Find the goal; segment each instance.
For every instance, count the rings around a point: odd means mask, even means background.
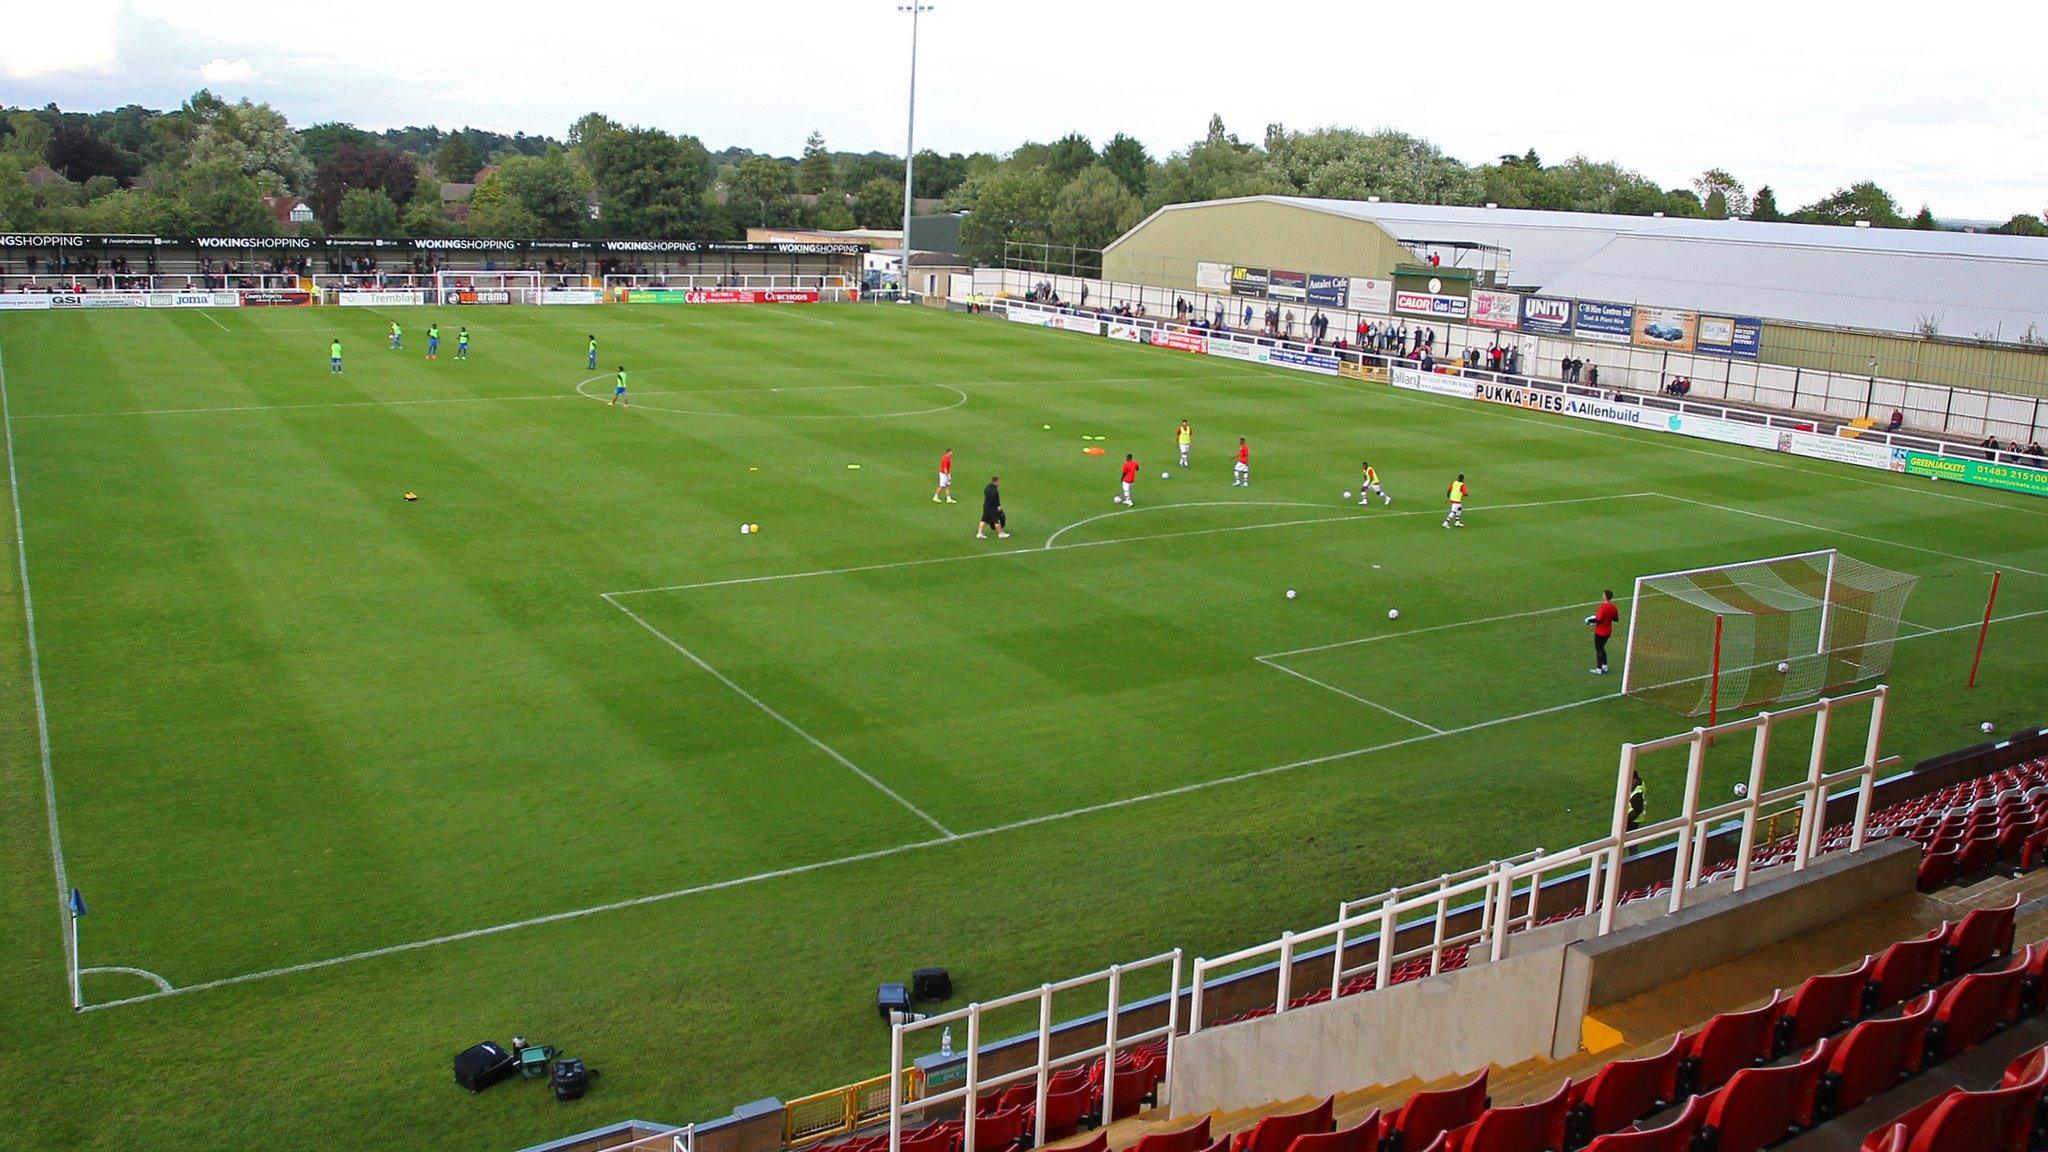
[[[1917,576],[1874,566],[1830,549],[1642,577],[1635,581],[1621,691],[1688,716],[1812,697],[1825,690],[1879,677],[1889,669],[1906,600],[1917,583]]]

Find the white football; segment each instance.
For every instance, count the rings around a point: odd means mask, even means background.
[[[1992,722],[1987,721],[1980,724],[1980,730],[1985,733],[1990,733],[1994,731],[1994,726]]]
[[[1737,782],[1734,786],[1734,794],[1738,797],[1747,797],[1749,789],[1746,783],[1742,782]]]
[[[1389,609],[1388,614],[1388,618],[1391,620],[1396,620],[1400,618],[1400,611],[1397,609]]]
[[[1788,662],[1780,661],[1777,666],[1777,670],[1781,675],[1789,673],[1790,667]]]
[[[1170,473],[1167,471],[1161,471],[1161,479],[1166,479],[1170,478]]]
[[[1347,490],[1341,494],[1341,498],[1348,501],[1351,497],[1351,492]]]
[[[1289,588],[1285,594],[1286,598],[1290,600],[1295,599],[1297,594],[1296,590]]]
[[[1121,505],[1123,501],[1121,496],[1113,496],[1112,501],[1113,505]]]
[[[742,535],[750,534],[751,528],[749,524],[743,523],[740,527],[740,531]]]

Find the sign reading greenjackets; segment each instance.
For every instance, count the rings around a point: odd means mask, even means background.
[[[1908,449],[1905,453],[1905,470],[1907,474],[1942,479],[1949,479],[2009,491],[2048,496],[2048,470],[1963,458],[1940,456]]]

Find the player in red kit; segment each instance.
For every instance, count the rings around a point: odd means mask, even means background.
[[[1128,507],[1132,505],[1133,486],[1140,468],[1133,455],[1128,453],[1122,467],[1122,485],[1121,494],[1112,501]]]
[[[1612,589],[1604,591],[1604,597],[1594,613],[1586,618],[1586,623],[1593,628],[1593,633],[1596,663],[1591,670],[1594,674],[1605,674],[1609,671],[1606,647],[1619,616]]]
[[[1250,482],[1249,451],[1247,440],[1241,437],[1234,467],[1234,473],[1233,486],[1243,486],[1248,487]]]
[[[953,452],[949,447],[943,454],[939,467],[938,482],[933,498],[933,502],[953,503],[954,499],[951,494],[953,462]]]

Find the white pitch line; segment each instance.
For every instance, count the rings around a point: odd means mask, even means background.
[[[924,566],[1006,556],[1045,554],[1044,546],[1026,546],[982,552],[744,577],[738,577],[609,592],[602,595],[619,597],[763,583]],[[1438,514],[1433,510],[1417,510],[1398,513],[1355,514],[1306,518],[1095,540],[1063,545],[1052,552],[1197,536],[1323,524],[1336,522],[1367,523],[1381,519]],[[1488,506],[1484,511],[1505,511],[1627,499],[1655,495],[1646,491],[1608,496],[1583,497]],[[1226,502],[1221,504],[1243,503],[1256,506],[1258,501]]]
[[[172,992],[176,990],[168,980],[157,974],[145,969],[123,966],[96,966],[80,969],[81,975],[99,973],[117,973],[134,975],[148,980],[157,985],[160,990],[160,994]]]
[[[40,657],[28,564],[10,406],[6,383],[4,355],[0,355],[0,429],[4,429],[4,442],[25,622],[25,630],[49,839],[58,898],[58,911],[67,967],[74,967],[78,962],[67,920],[69,914],[66,905],[70,887],[62,845],[44,687],[40,673]]]
[[[23,420],[67,419],[104,417],[146,416],[330,409],[368,408],[538,400],[558,400],[575,398],[573,393],[555,392],[544,394],[392,400],[348,401],[153,409],[149,410],[116,410],[25,414]]]
[[[227,327],[205,310],[198,310],[199,315],[206,319],[224,332],[231,332],[232,330]]]
[[[290,975],[616,911],[856,864],[1039,826],[1432,741],[1562,712],[1622,697],[1618,692],[1556,705],[1434,733],[1428,733],[1085,806],[960,833],[708,883],[574,909],[321,959],[176,987],[172,992],[160,992],[84,1006],[86,1012]],[[1994,624],[2048,616],[2048,608],[1993,619]],[[1975,621],[1927,634],[1945,634],[1980,626]]]
[[[1383,634],[1305,647],[1262,655],[1254,658],[1261,661],[1269,661],[1292,656],[1381,641],[1421,635],[1444,630],[1455,629],[1555,613],[1596,605],[1598,601],[1588,601],[1471,620],[1396,631]]]
[[[2007,563],[1996,562],[1857,532],[1852,530],[1815,524],[1767,513],[1677,495],[1666,492],[1653,493],[1668,499],[1738,515],[1743,515],[1798,527],[1850,537],[1893,547],[1916,551],[1980,566],[1987,570],[2005,570],[2048,579],[2048,574]]]
[[[1276,669],[1311,684],[1384,713],[1397,719],[1440,735],[1444,730],[1367,698],[1358,695],[1265,657],[1255,657],[1256,661],[1268,667]]]
[[[1286,507],[1327,507],[1323,505],[1299,501],[1227,501],[1205,501],[1150,505],[1143,508],[1128,508],[1113,512],[1095,515],[1066,525],[1054,531],[1041,547],[1045,550],[1052,550],[1059,537],[1068,531],[1102,520],[1143,512],[1183,508],[1243,506]]]
[[[601,598],[674,650],[682,655],[763,713],[783,726],[947,837],[952,838],[955,834],[919,807],[741,686],[697,655],[608,594],[603,594]]]

